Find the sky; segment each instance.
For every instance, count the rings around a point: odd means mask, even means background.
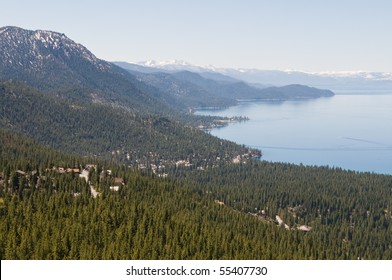
[[[127,0],[94,1],[76,0],[59,1],[53,0],[15,0],[9,1],[1,0],[0,5],[0,26],[16,26],[32,30],[38,29],[55,31],[63,33],[73,40],[84,45],[98,57],[110,61],[138,62],[148,60],[183,60],[195,65],[237,68],[253,68],[267,70],[298,70],[314,72],[329,71],[371,71],[392,72],[392,1],[388,0],[252,0]]]

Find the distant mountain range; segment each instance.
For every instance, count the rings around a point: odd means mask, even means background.
[[[265,99],[284,100],[310,98],[327,97],[332,96],[335,94],[328,90],[322,90],[315,88],[297,84],[293,84],[282,87],[268,87],[260,85],[254,85],[229,76],[214,72],[200,72],[200,68],[196,73],[197,68],[185,64],[181,64],[178,69],[171,66],[167,69],[149,67],[121,62],[114,63],[126,69],[139,80],[156,87],[165,92],[167,96],[171,95],[176,98],[177,102],[181,101],[189,107],[198,107],[202,106],[219,107],[236,104],[237,100],[246,99]],[[194,71],[180,69],[181,67],[193,69]]]
[[[291,84],[301,84],[321,88],[327,88],[337,92],[362,91],[376,90],[377,91],[392,91],[392,73],[382,72],[351,71],[321,72],[308,72],[292,70],[283,71],[275,70],[244,69],[224,68],[220,68],[212,66],[196,66],[186,62],[176,60],[159,62],[150,60],[134,64],[140,71],[144,72],[165,71],[169,72],[182,71],[190,71],[198,73],[204,76],[223,75],[229,79],[233,78],[244,81],[251,84],[264,87],[273,85],[276,86],[283,86]]]

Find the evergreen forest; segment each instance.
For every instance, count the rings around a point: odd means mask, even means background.
[[[173,176],[163,178],[119,164],[80,157],[57,151],[5,130],[1,130],[0,147],[0,198],[0,255],[1,259],[392,259],[391,197],[392,187],[392,176],[350,172],[320,167],[308,167],[252,161],[242,164],[190,171],[183,167],[177,167]],[[88,168],[89,183],[78,175],[83,168]],[[100,194],[96,198],[92,196],[89,184]],[[279,225],[274,216],[278,216],[284,221],[284,225]],[[116,184],[115,178],[122,178],[122,183]],[[301,230],[300,225],[307,225],[307,230]],[[117,185],[118,189],[113,191],[113,185]]]
[[[280,99],[332,97],[333,92],[297,85],[260,89],[241,81],[222,75],[189,73],[136,73],[99,59],[86,48],[60,33],[40,30],[32,31],[14,27],[0,27],[0,260],[80,260],[121,259],[125,260],[212,259],[306,259],[356,259],[392,260],[392,176],[356,172],[327,167],[315,167],[262,161],[262,151],[217,138],[208,133],[208,129],[248,119],[239,115],[225,118],[197,116],[192,113],[198,106],[227,106],[235,104],[240,97]]]

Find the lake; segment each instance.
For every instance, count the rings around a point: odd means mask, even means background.
[[[212,129],[211,134],[244,145],[261,149],[263,153],[262,159],[275,162],[286,162],[299,164],[338,167],[358,171],[368,171],[377,173],[392,174],[392,94],[363,94],[359,95],[345,94],[327,98],[287,101],[242,101],[236,106],[221,110],[199,109],[195,114],[233,117],[234,116],[244,116],[249,117],[249,121],[238,123],[232,123],[225,127]]]

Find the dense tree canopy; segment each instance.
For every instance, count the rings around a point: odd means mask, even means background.
[[[179,168],[170,180],[143,174],[122,165],[106,163],[63,153],[40,145],[26,138],[1,130],[0,144],[0,244],[0,259],[358,259],[391,259],[391,199],[392,177],[365,173],[361,174],[334,169],[252,162],[241,165],[228,165],[200,171],[185,171]],[[86,180],[73,172],[59,172],[59,167],[84,169],[88,163],[94,163],[90,170],[90,182],[101,195],[93,198]],[[275,214],[291,227],[291,231],[277,225]],[[122,178],[123,184],[118,184],[119,191],[110,190],[116,178]],[[297,228],[301,225],[311,226],[311,230],[306,232]]]

